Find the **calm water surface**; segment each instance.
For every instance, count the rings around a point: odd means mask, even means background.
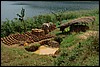
[[[1,1],[1,20],[3,21],[7,19],[5,18],[12,20],[13,18],[17,18],[17,15],[15,14],[20,13],[21,8],[23,7],[25,10],[25,18],[30,17],[31,17],[43,14],[50,13],[52,12],[50,11],[58,12],[56,11],[65,10],[71,11],[76,10],[83,10],[92,9],[99,8],[99,2],[97,1],[81,2],[77,1],[79,2],[75,1],[77,2],[73,1],[69,2],[71,1]]]

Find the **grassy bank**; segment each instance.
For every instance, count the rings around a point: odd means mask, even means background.
[[[81,39],[80,40],[79,35],[86,33],[85,32],[81,32],[77,34],[76,33],[68,34],[70,35],[65,34],[61,34],[61,32],[58,27],[57,29],[49,33],[50,34],[54,34],[62,38],[63,40],[60,44],[60,52],[58,56],[57,57],[47,56],[38,55],[34,54],[31,52],[26,51],[23,46],[19,47],[13,47],[5,45],[2,42],[1,45],[1,66],[99,66],[99,37],[98,33],[96,36],[93,35],[89,37],[86,38],[88,39]],[[73,11],[65,12],[61,14],[61,19],[60,17],[62,23],[64,23],[75,18],[77,18],[85,16],[95,16],[96,18],[94,25],[89,25],[90,29],[89,31],[99,31],[99,11],[98,9],[96,10],[87,10]],[[56,18],[54,14],[49,14],[47,15],[42,15],[36,16],[32,18],[27,18],[29,19],[25,20],[27,27],[27,31],[29,31],[33,28],[40,28],[42,23],[47,22],[49,21],[54,23],[58,26],[59,25],[59,21]],[[12,20],[14,21],[6,20],[2,26],[1,24],[1,36],[3,37],[9,35],[9,34],[18,32],[23,33],[23,24],[18,20]],[[58,15],[61,13],[57,13]]]
[[[55,66],[98,66],[99,64],[98,60],[99,62],[99,36],[98,38],[99,33],[97,36],[92,36],[85,40],[80,40],[82,39],[78,38],[80,34],[73,34],[65,37],[60,45],[61,45],[60,48],[61,51],[59,56],[56,58],[55,62]],[[82,32],[81,34],[83,34]]]

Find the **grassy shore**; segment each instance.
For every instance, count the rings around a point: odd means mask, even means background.
[[[99,10],[97,9],[95,10],[88,10],[72,11],[67,11],[61,14],[61,19],[60,17],[62,23],[68,22],[70,20],[81,17],[86,16],[95,16],[96,18],[96,19],[93,26],[91,25],[89,25],[90,28],[91,29],[86,32],[74,33],[68,35],[66,34],[61,34],[61,32],[58,27],[56,30],[55,30],[49,33],[50,34],[54,34],[62,38],[63,40],[60,45],[60,52],[58,56],[56,57],[49,56],[45,56],[34,54],[31,52],[26,51],[24,47],[23,46],[19,47],[18,46],[14,47],[5,45],[6,44],[1,43],[1,66],[99,66],[99,36],[97,33],[95,37],[94,34],[91,37],[87,36],[86,35],[87,39],[80,39],[79,36],[83,36],[81,35],[90,31],[95,32],[93,31],[99,32]],[[52,22],[58,26],[59,26],[59,22],[53,14],[49,14],[47,15],[41,15],[33,17],[34,18],[29,18],[25,20],[27,27],[27,31],[29,31],[33,28],[40,28],[42,23],[50,21],[51,22]],[[1,36],[3,37],[9,35],[9,34],[18,32],[23,33],[23,24],[18,20],[11,20],[13,21],[8,20],[3,23],[1,27]],[[20,28],[20,30],[16,29],[19,28]],[[58,15],[61,13],[57,13]]]

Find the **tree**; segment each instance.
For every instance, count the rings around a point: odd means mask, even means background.
[[[21,15],[19,14],[16,15],[18,16],[20,21],[23,22],[24,28],[24,32],[26,32],[26,26],[24,20],[25,13],[25,9],[22,8],[21,13]]]

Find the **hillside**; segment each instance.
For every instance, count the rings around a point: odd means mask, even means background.
[[[69,34],[65,33],[67,32],[67,30],[66,28],[63,34],[58,27],[57,29],[56,27],[56,29],[48,33],[51,35],[56,35],[58,37],[62,38],[62,42],[60,44],[59,51],[56,56],[50,55],[41,55],[35,54],[32,52],[30,52],[26,51],[24,46],[18,46],[18,44],[13,45],[9,46],[4,44],[4,43],[1,42],[1,66],[99,66],[99,11],[95,11],[95,10],[93,11],[89,10],[87,11],[78,11],[74,12],[76,11],[68,12],[69,13],[65,12],[66,13],[62,15],[62,17],[61,23],[64,23],[74,19],[86,16],[95,16],[96,18],[94,22],[94,25],[89,24],[89,28],[91,28],[85,32],[81,32],[77,33],[74,32]],[[54,23],[55,23],[57,27],[59,26],[59,22],[55,20]],[[51,18],[55,18],[54,17],[51,13]],[[40,26],[42,24],[41,22]],[[27,20],[30,21],[32,20]],[[6,35],[1,35],[4,36]],[[66,19],[67,17],[67,21]],[[36,25],[38,25],[37,23]]]

